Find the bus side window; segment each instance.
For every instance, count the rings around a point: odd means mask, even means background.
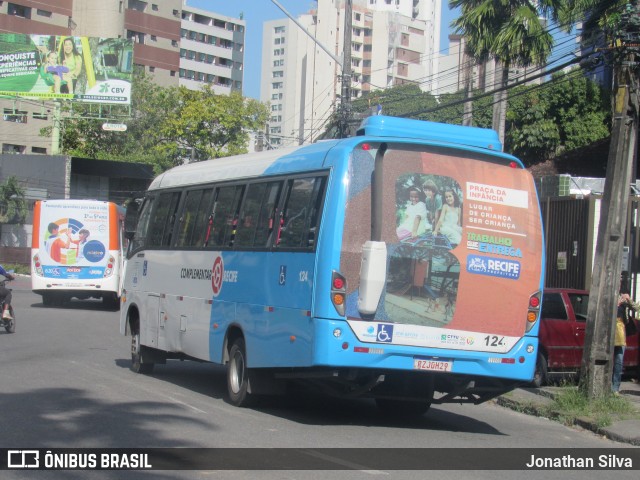
[[[270,237],[275,230],[276,223],[277,207],[279,203],[282,186],[282,182],[270,182],[267,187],[260,211],[254,242],[254,247],[264,247],[269,246],[275,242],[274,239],[270,241]]]
[[[181,214],[177,241],[175,246],[182,247],[191,247],[202,246],[207,226],[213,189],[206,190],[196,190],[188,191]]]
[[[175,221],[176,212],[180,196],[180,192],[168,192],[160,195],[155,203],[155,207],[151,215],[149,232],[147,246],[154,247],[169,246],[172,232]]]
[[[211,205],[214,191],[212,188],[204,191],[200,203],[198,207],[192,236],[189,245],[193,247],[202,247],[205,240],[205,236],[207,232],[209,221],[211,214]]]
[[[203,190],[191,190],[186,193],[186,197],[181,214],[178,231],[178,237],[176,242],[176,246],[180,247],[191,246],[191,238],[196,220],[197,210],[202,198]]]
[[[323,178],[302,178],[289,181],[289,188],[288,197],[284,206],[283,224],[281,228],[280,237],[278,247],[283,248],[309,248],[309,238],[313,241],[315,233],[311,229],[315,229],[316,225],[310,223],[316,215],[312,213],[313,209],[317,207],[317,199],[320,189],[315,186],[323,183]]]
[[[217,195],[214,207],[215,215],[213,219],[213,225],[209,240],[207,244],[208,247],[216,247],[233,246],[238,220],[238,212],[242,195],[244,190],[244,186],[230,186],[228,187],[222,187],[217,190]]]
[[[134,252],[145,246],[147,238],[150,218],[150,215],[154,201],[154,197],[147,197],[142,205],[137,222],[135,234],[129,245],[129,252]]]
[[[235,240],[235,246],[244,247],[253,246],[257,223],[258,218],[266,188],[266,183],[257,183],[249,185],[242,207],[242,211],[238,225]]]

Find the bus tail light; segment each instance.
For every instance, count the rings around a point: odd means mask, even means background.
[[[540,313],[541,297],[541,292],[539,291],[530,296],[529,303],[526,320],[526,332],[528,332],[532,329],[536,322],[538,318]]]
[[[104,272],[103,277],[104,278],[111,276],[113,274],[113,270],[115,262],[115,258],[113,256],[109,256],[109,261],[106,267]]]
[[[39,276],[43,276],[43,272],[42,265],[40,262],[39,255],[36,254],[33,258],[33,264],[35,271],[35,273]]]
[[[341,316],[345,316],[346,292],[346,280],[344,276],[334,270],[332,273],[331,290],[331,300],[336,310]]]

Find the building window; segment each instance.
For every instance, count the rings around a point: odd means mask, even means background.
[[[149,66],[149,72],[153,73],[154,71],[155,73],[155,67],[153,66]]]
[[[37,9],[37,14],[38,16],[42,16],[47,18],[51,18],[52,14],[52,12],[40,9]]]
[[[31,149],[32,153],[39,154],[45,154],[47,153],[47,149],[44,147],[32,147]]]
[[[171,70],[170,72],[170,76],[173,77],[175,77],[176,73],[176,71]]]
[[[128,8],[134,10],[138,11],[143,12],[145,11],[147,6],[147,2],[139,0],[129,0],[128,4]]]
[[[176,40],[172,40],[171,43],[173,47],[178,47],[178,41]]]
[[[143,33],[130,30],[127,30],[127,39],[133,40],[134,43],[144,44],[145,34]]]
[[[178,17],[180,16],[180,14],[179,10],[175,9],[173,9],[173,16]]]
[[[155,11],[159,11],[159,8],[157,4],[152,4],[152,10]]]
[[[272,84],[272,88],[275,89],[279,89],[283,88],[283,82],[273,82]]]
[[[5,154],[21,154],[25,152],[26,150],[26,146],[22,145],[9,144],[5,143],[2,146],[2,153]]]
[[[361,14],[359,13],[355,13],[354,16],[356,21],[360,21],[361,19]]]
[[[27,19],[31,19],[31,8],[16,4],[12,3],[8,3],[8,7],[7,14]]]
[[[284,33],[285,31],[285,26],[279,26],[274,28],[274,33]]]
[[[154,42],[158,41],[157,40],[157,36],[155,35],[150,35],[150,40]]]
[[[48,115],[46,113],[38,112],[34,112],[32,113],[32,117],[33,119],[42,120],[46,120],[48,119]]]
[[[28,112],[5,108],[4,113],[3,120],[18,123],[27,123],[27,116]]]
[[[283,75],[283,71],[274,71],[273,74],[273,78],[281,78],[285,75]]]

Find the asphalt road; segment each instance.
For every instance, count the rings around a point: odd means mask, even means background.
[[[379,448],[381,453],[391,448],[455,448],[462,459],[470,448],[504,448],[507,457],[511,448],[618,448],[627,446],[601,438],[589,432],[568,428],[546,419],[524,415],[492,404],[433,406],[425,416],[412,419],[385,418],[370,400],[339,400],[306,394],[271,398],[250,409],[239,409],[225,402],[225,367],[191,362],[169,361],[167,365],[158,365],[151,376],[139,375],[130,371],[130,338],[118,335],[119,313],[104,309],[99,301],[76,301],[59,308],[43,306],[39,296],[30,293],[28,282],[18,280],[14,286],[14,306],[17,313],[17,330],[15,334],[0,333],[0,448],[130,448],[165,447],[266,448],[277,447],[315,449],[330,448]],[[258,471],[162,471],[144,472],[102,471],[0,471],[0,478],[165,478],[311,478],[367,478],[376,475],[415,479],[431,477],[430,472],[378,468],[373,470],[340,459],[333,472],[272,470]],[[547,478],[637,478],[637,465],[635,471],[598,472],[594,471],[459,471],[454,476],[464,478]],[[458,465],[459,459],[451,458],[452,467]]]

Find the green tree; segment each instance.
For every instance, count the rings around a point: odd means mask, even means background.
[[[255,100],[242,98],[241,94],[217,95],[206,85],[199,91],[188,90],[184,87],[162,87],[152,82],[149,77],[135,74],[133,82],[130,116],[126,120],[127,132],[109,132],[101,129],[104,120],[93,118],[90,106],[74,104],[72,116],[67,105],[63,116],[61,147],[65,154],[83,157],[147,163],[152,164],[158,173],[189,159],[193,161],[247,152],[249,132],[262,129],[268,116],[267,106]],[[117,107],[112,111],[121,117],[129,113],[125,107]],[[51,135],[51,127],[42,130],[43,135]]]
[[[248,99],[235,92],[228,95],[218,95],[206,87],[199,91],[190,90],[184,87],[179,87],[176,92],[176,107],[168,113],[157,129],[158,134],[156,150],[164,156],[172,159],[175,165],[181,163],[185,156],[194,161],[246,153],[250,131],[256,131],[263,127],[268,117],[266,105],[252,99]]]
[[[16,177],[10,176],[3,185],[0,185],[0,223],[11,224],[23,224],[28,214],[27,202],[25,198],[25,190],[20,185]]]
[[[452,24],[458,33],[464,36],[466,44],[466,52],[472,56],[476,62],[481,63],[493,58],[497,63],[498,86],[501,90],[495,93],[494,104],[493,126],[499,133],[504,142],[505,117],[507,97],[506,91],[509,70],[512,65],[524,67],[537,64],[543,64],[551,53],[554,41],[552,36],[546,29],[545,18],[557,19],[557,13],[563,2],[562,0],[540,0],[536,2],[525,0],[449,0],[449,7],[460,8],[461,14]]]

